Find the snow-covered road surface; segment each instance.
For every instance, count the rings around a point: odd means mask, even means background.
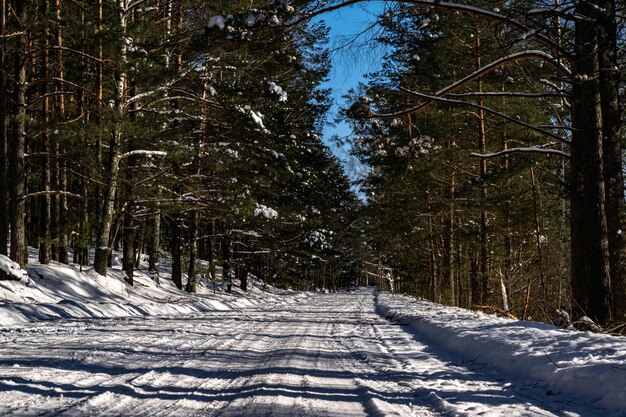
[[[401,324],[388,321],[377,313],[376,300],[372,292],[360,291],[348,294],[313,295],[305,299],[236,311],[202,313],[192,317],[157,317],[44,322],[5,330],[0,333],[0,414],[22,416],[239,416],[342,416],[589,416],[610,414],[533,382],[512,379],[474,361],[464,361]]]

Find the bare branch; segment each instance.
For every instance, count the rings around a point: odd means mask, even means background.
[[[485,106],[477,105],[479,104],[464,101],[451,99],[429,95],[413,91],[401,87],[401,90],[416,96],[429,99],[429,100],[447,103],[449,104],[462,105],[481,109],[489,113],[505,119],[511,122],[522,126],[534,131],[550,137],[564,143],[569,144],[569,141],[560,136],[548,131],[542,129],[518,119],[497,111]]]
[[[452,93],[447,95],[450,97],[460,98],[463,97],[516,97],[536,99],[537,98],[547,98],[552,97],[569,98],[570,96],[564,93],[538,93],[516,92],[470,92],[466,93]]]
[[[552,149],[547,149],[539,147],[529,147],[527,148],[512,148],[492,153],[485,154],[475,153],[471,153],[470,156],[479,158],[484,159],[492,158],[509,154],[516,153],[526,153],[543,154],[556,155],[570,159],[570,154],[566,152],[560,150]]]
[[[43,195],[60,195],[73,197],[79,199],[84,199],[85,197],[80,195],[65,191],[41,191],[32,193],[29,194],[24,196],[23,199],[25,200],[32,197],[35,197]]]
[[[136,109],[129,110],[129,113],[136,112],[148,112],[164,114],[171,114],[176,112],[173,110],[161,110],[148,107],[164,101],[170,102],[180,100],[184,100],[189,101],[195,103],[203,104],[218,110],[222,110],[226,109],[217,102],[212,100],[208,100],[198,96],[189,96],[178,95],[174,96],[169,96],[156,99]]]
[[[6,34],[0,35],[0,39],[3,40],[9,39],[13,38],[18,37],[24,34],[23,30],[19,32],[17,32]]]
[[[136,95],[128,99],[125,104],[127,106],[137,101],[142,99],[153,95],[157,93],[166,91],[176,83],[188,75],[196,67],[193,65],[191,65],[183,71],[176,77],[169,81],[163,85],[156,88]]]
[[[56,77],[51,77],[47,78],[38,78],[32,81],[28,82],[27,89],[36,84],[43,83],[59,83],[68,85],[77,89],[91,96],[97,100],[96,95],[88,89],[80,85],[65,79],[60,78]],[[29,105],[33,105],[32,101]]]
[[[542,51],[534,50],[530,50],[512,54],[492,62],[482,67],[465,77],[436,92],[434,96],[440,97],[448,95],[452,91],[476,79],[493,71],[499,67],[509,63],[522,59],[527,59],[531,58],[540,59],[553,65],[561,72],[571,75],[570,70],[555,59],[550,55]],[[434,99],[430,100],[413,107],[398,112],[386,114],[378,114],[371,116],[378,118],[395,118],[409,114],[423,109],[431,104]]]
[[[106,60],[102,60],[97,57],[88,54],[81,51],[63,46],[56,45],[52,47],[52,49],[61,50],[66,52],[70,52],[89,59],[90,60],[101,63],[107,65],[110,63]]]

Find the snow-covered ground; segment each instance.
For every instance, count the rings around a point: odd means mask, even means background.
[[[171,280],[170,265],[164,262],[160,265],[162,273],[157,286],[154,278],[147,271],[147,266],[134,272],[134,287],[126,284],[118,257],[114,257],[114,268],[109,268],[107,277],[102,277],[89,267],[83,271],[75,264],[66,265],[55,263],[41,265],[35,262],[37,252],[33,250],[30,257],[31,263],[25,272],[5,256],[0,255],[0,269],[10,272],[17,280],[0,281],[0,326],[14,325],[38,320],[119,317],[192,314],[200,311],[228,310],[271,302],[286,301],[292,298],[307,297],[306,293],[293,293],[291,298],[278,297],[287,292],[277,290],[251,278],[250,290],[245,294],[234,286],[231,295],[224,292],[224,282],[218,282],[214,291],[212,282],[201,278],[197,295],[192,296],[176,288]]]
[[[199,296],[186,296],[163,279],[159,288],[146,273],[138,272],[136,288],[129,288],[115,269],[107,279],[79,271],[76,266],[29,266],[30,279],[0,282],[0,297],[7,298],[0,306],[0,415],[123,416],[370,416],[626,416],[626,344],[623,338],[560,330],[547,325],[497,318],[367,289],[335,294],[278,292],[257,282],[250,294],[228,294],[202,287]]]

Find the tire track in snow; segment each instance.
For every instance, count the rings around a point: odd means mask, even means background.
[[[356,394],[347,391],[345,386],[339,387],[343,390],[339,393],[327,388],[333,382],[332,378],[325,377],[322,386],[318,374],[328,375],[333,372],[328,365],[325,356],[336,354],[324,346],[330,325],[319,321],[317,316],[301,306],[296,309],[287,312],[295,318],[285,320],[275,319],[273,332],[280,335],[266,350],[265,365],[259,373],[246,381],[240,396],[215,414],[220,417],[228,417],[245,415],[256,416],[329,416],[333,415],[352,416],[364,416],[362,406],[354,401],[337,406],[339,400],[355,400]]]
[[[20,331],[0,333],[0,414],[26,416],[43,415],[159,416],[272,417],[338,416],[345,417],[430,417],[434,415],[486,416],[568,416],[593,414],[559,411],[561,403],[548,401],[540,388],[503,380],[484,367],[460,362],[438,346],[379,316],[371,292],[310,296],[305,302],[283,303],[239,311],[205,313],[187,317],[100,320],[46,323],[24,327]]]

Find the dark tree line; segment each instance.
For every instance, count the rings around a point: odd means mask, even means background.
[[[619,58],[621,20],[616,1],[518,1],[510,2],[409,0],[395,2],[379,19],[388,32],[379,39],[393,48],[384,70],[354,94],[354,104],[346,113],[353,118],[359,136],[355,153],[373,170],[363,184],[370,195],[369,211],[376,224],[371,239],[379,254],[409,275],[431,275],[414,290],[454,304],[484,306],[496,303],[507,308],[508,291],[516,291],[515,314],[551,317],[555,309],[570,308],[579,316],[585,314],[602,323],[625,318],[623,219],[624,199],[622,171],[620,86],[622,63]],[[375,230],[396,217],[406,221],[394,237]],[[322,3],[312,14],[335,10],[361,1]],[[520,273],[528,277],[514,277],[514,270],[526,262],[534,266]],[[555,230],[547,242],[566,242],[561,244],[546,243],[543,227]],[[438,151],[425,156],[431,137]],[[535,240],[534,251],[522,247]],[[566,244],[568,256],[558,254]],[[472,152],[478,160],[464,158]]]
[[[20,1],[2,1],[0,72],[2,79],[0,157],[0,252],[7,253],[22,266],[28,262],[28,247],[38,247],[40,262],[91,264],[99,274],[106,275],[113,248],[121,251],[127,280],[132,286],[134,269],[145,259],[158,279],[159,259],[165,254],[172,262],[172,279],[178,287],[194,293],[199,273],[215,277],[216,266],[222,266],[226,279],[238,278],[244,288],[249,272],[273,284],[305,288],[317,284],[329,287],[346,285],[350,263],[349,250],[339,237],[349,223],[357,202],[339,166],[319,137],[328,105],[327,93],[319,87],[329,70],[324,25],[304,25],[286,30],[281,26],[297,12],[288,2],[217,2],[150,0],[85,1],[71,2],[60,0]],[[327,244],[319,246],[309,237],[318,236]]]

